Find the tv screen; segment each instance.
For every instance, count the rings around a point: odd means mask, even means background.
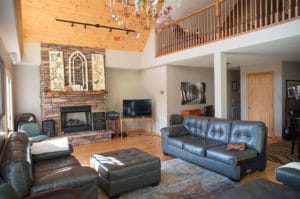
[[[126,117],[150,117],[152,116],[152,112],[151,99],[125,99],[127,100],[123,100],[123,116]]]

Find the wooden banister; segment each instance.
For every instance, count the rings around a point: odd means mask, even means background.
[[[300,12],[300,0],[229,0],[216,0],[215,2],[204,7],[170,23],[156,30],[156,56],[161,56],[197,46],[227,38],[235,35],[242,34],[253,31],[287,21],[293,20],[299,18]]]

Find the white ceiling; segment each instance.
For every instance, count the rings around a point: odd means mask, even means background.
[[[247,66],[249,62],[252,65],[276,60],[281,61],[285,61],[300,62],[300,36],[296,36],[298,37],[293,37],[279,40],[271,42],[262,43],[258,45],[250,46],[244,48],[236,49],[231,51],[225,52],[227,55],[227,60],[230,68],[235,68],[241,66]],[[213,67],[213,55],[207,55],[186,60],[182,60],[170,63],[168,65],[188,66],[195,67]]]

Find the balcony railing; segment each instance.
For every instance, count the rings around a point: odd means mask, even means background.
[[[248,32],[271,26],[298,18],[300,15],[300,0],[216,0],[216,3],[211,4],[178,20],[174,21],[170,24],[156,30],[156,57],[161,56],[197,46],[198,46]]]

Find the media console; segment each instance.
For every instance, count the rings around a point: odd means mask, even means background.
[[[130,121],[136,122],[137,120],[137,122],[142,121],[149,121],[150,123],[150,134],[153,135],[153,118],[151,117],[121,117],[120,120],[120,128],[121,140],[123,137],[123,122]]]

